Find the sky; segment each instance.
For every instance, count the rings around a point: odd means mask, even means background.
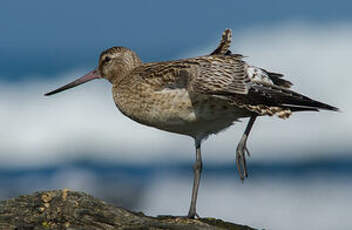
[[[177,59],[203,55],[211,52],[216,47],[225,28],[231,28],[233,32],[232,51],[248,56],[246,60],[251,64],[266,68],[271,71],[284,73],[286,78],[295,84],[294,89],[313,98],[341,108],[342,112],[300,113],[285,121],[274,118],[261,118],[256,122],[248,144],[255,161],[301,160],[336,156],[351,157],[352,115],[349,88],[351,81],[349,74],[352,46],[352,18],[348,10],[352,4],[347,2],[312,1],[308,2],[298,1],[294,3],[278,1],[248,3],[244,2],[227,2],[225,6],[213,1],[195,2],[134,1],[124,2],[107,1],[103,4],[79,1],[71,2],[50,2],[44,1],[28,2],[4,1],[0,10],[0,26],[2,33],[0,40],[0,99],[1,113],[0,152],[3,156],[0,166],[29,166],[46,165],[81,158],[91,158],[104,161],[132,162],[138,164],[153,161],[168,161],[172,160],[187,161],[193,158],[193,142],[190,138],[142,126],[126,118],[116,109],[111,97],[111,85],[103,80],[91,82],[85,85],[51,97],[43,97],[43,93],[69,82],[96,67],[98,56],[101,51],[114,45],[123,45],[135,50],[145,62]],[[232,161],[236,145],[248,121],[244,120],[218,135],[210,137],[203,147],[205,158],[215,163]]]

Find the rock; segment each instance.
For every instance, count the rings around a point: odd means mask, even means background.
[[[13,199],[0,202],[0,229],[13,230],[33,230],[56,229],[81,230],[109,229],[142,230],[148,229],[193,230],[204,229],[221,230],[226,229],[247,230],[254,229],[249,227],[235,224],[212,218],[190,219],[170,216],[156,217],[152,217],[146,216],[142,213],[137,213],[113,206],[82,192],[76,192],[65,190],[58,190],[42,192],[37,192],[31,195],[24,195]]]

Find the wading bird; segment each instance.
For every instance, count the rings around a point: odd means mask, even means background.
[[[283,79],[283,74],[270,72],[264,69],[249,65],[243,60],[243,56],[239,54],[232,54],[229,49],[231,41],[231,30],[227,29],[223,34],[221,42],[215,50],[209,55],[172,61],[149,63],[143,63],[134,51],[124,47],[113,47],[102,52],[99,59],[98,68],[78,79],[44,95],[48,96],[79,85],[94,79],[104,78],[111,82],[113,98],[118,109],[126,116],[142,124],[171,132],[186,135],[195,139],[196,159],[193,166],[194,172],[194,181],[190,207],[187,217],[192,218],[198,216],[196,212],[196,203],[202,169],[201,142],[211,134],[215,134],[225,129],[241,118],[250,117],[249,122],[236,150],[236,163],[241,180],[248,176],[247,171],[245,154],[249,154],[246,144],[248,136],[257,116],[276,115],[280,118],[288,118],[293,112],[304,111],[317,111],[321,109],[338,111],[338,109],[327,104],[319,102],[289,89],[293,83]]]

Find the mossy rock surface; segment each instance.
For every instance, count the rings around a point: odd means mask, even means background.
[[[151,229],[155,230],[159,229],[182,230],[199,230],[203,229],[220,230],[226,229],[231,230],[249,230],[254,229],[247,226],[239,225],[212,218],[190,219],[171,216],[152,217],[146,216],[142,213],[137,213],[113,206],[82,192],[76,192],[65,190],[53,190],[55,191],[37,192],[31,195],[24,195],[13,199],[0,202],[0,229],[13,230],[33,230],[56,229],[83,230],[104,229],[108,230],[113,229],[121,229],[132,230],[136,229],[145,230]]]

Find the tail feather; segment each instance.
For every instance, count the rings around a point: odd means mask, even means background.
[[[293,83],[287,80],[283,79],[283,77],[284,75],[280,73],[270,72],[266,70],[262,69],[262,70],[266,72],[275,85],[282,86],[280,87],[290,88],[293,84]]]
[[[273,86],[269,87],[262,85],[253,85],[252,87],[253,91],[252,92],[255,99],[256,103],[262,103],[267,105],[280,106],[285,107],[292,108],[292,111],[317,110],[321,109],[326,110],[338,111],[339,109],[333,106],[312,99],[308,97],[285,88]]]
[[[301,101],[295,101],[295,102],[291,104],[283,103],[280,105],[284,106],[296,108],[299,108],[303,110],[306,109],[319,109],[335,111],[339,111],[339,109],[335,107],[328,104],[317,101],[311,99],[310,101],[305,101],[307,100]]]
[[[318,112],[320,110],[316,108],[303,107],[287,106],[285,106],[284,109],[288,109],[292,111],[293,112],[308,111],[314,111]]]

